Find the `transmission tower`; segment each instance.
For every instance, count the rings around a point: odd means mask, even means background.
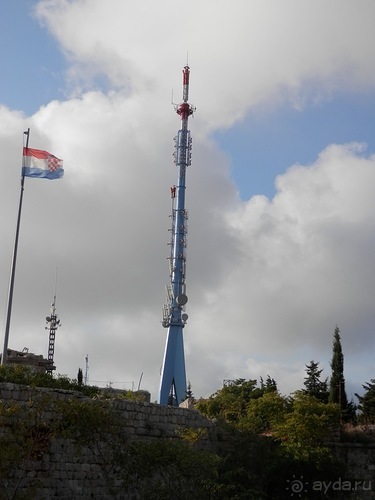
[[[171,201],[172,199],[170,252],[169,261],[170,283],[166,288],[167,301],[163,309],[163,315],[162,324],[168,331],[161,376],[159,402],[163,405],[179,405],[186,397],[186,377],[183,338],[183,329],[189,316],[184,312],[187,300],[185,280],[186,274],[186,262],[187,226],[188,214],[185,208],[186,174],[187,168],[191,163],[192,140],[188,128],[188,118],[195,110],[193,106],[188,103],[189,93],[189,83],[190,69],[187,64],[183,69],[183,102],[175,106],[175,110],[181,118],[181,127],[174,139],[174,161],[178,171],[178,179],[177,184],[171,188]]]

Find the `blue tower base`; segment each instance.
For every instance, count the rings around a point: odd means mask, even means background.
[[[172,405],[177,406],[186,399],[186,392],[187,388],[186,377],[183,339],[183,325],[169,325],[164,357],[160,387],[159,403],[163,405]]]

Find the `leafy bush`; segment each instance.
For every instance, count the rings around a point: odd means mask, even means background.
[[[116,467],[119,471],[119,476],[123,482],[123,487],[122,491],[137,490],[141,498],[156,500],[164,500],[170,498],[177,500],[184,500],[192,498],[206,499],[221,498],[217,494],[218,468],[219,458],[215,455],[202,450],[198,450],[186,443],[177,439],[167,439],[169,440],[141,441],[131,442],[127,448],[123,448],[116,458]]]
[[[320,401],[316,398],[299,392],[294,397],[291,411],[285,414],[283,420],[273,426],[273,434],[276,439],[280,441],[283,449],[297,460],[314,462],[318,467],[324,465],[331,456],[330,450],[325,446],[325,442],[334,432],[339,427],[340,421],[340,409],[339,405],[332,403],[327,404]]]

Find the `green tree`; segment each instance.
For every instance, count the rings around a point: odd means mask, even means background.
[[[329,402],[339,404],[343,414],[347,410],[348,402],[345,388],[344,367],[344,356],[342,350],[340,335],[340,330],[337,325],[334,332],[332,358],[330,365],[332,370],[330,382],[330,387]]]
[[[278,392],[273,391],[269,392],[265,392],[263,396],[259,398],[250,400],[247,407],[247,413],[241,423],[241,427],[249,431],[259,434],[271,433],[274,425],[284,419],[285,413],[289,410],[290,404],[289,399],[280,395]]]
[[[322,402],[327,403],[329,398],[328,384],[328,380],[327,378],[323,381],[320,379],[323,369],[319,369],[319,363],[312,360],[310,364],[306,365],[306,373],[307,375],[304,380],[304,384],[305,388],[302,392],[305,394],[315,397]]]
[[[79,368],[77,376],[77,382],[79,386],[82,386],[83,382],[83,373],[81,368]]]
[[[279,499],[286,498],[285,494],[287,482],[295,476],[300,476],[311,482],[319,476],[324,480],[331,481],[339,475],[337,464],[326,444],[340,424],[340,408],[337,404],[324,403],[302,392],[296,393],[293,398],[281,396],[277,391],[264,392],[265,387],[257,389],[254,381],[245,382],[241,378],[235,384],[225,387],[206,400],[200,400],[196,408],[209,416],[218,418],[216,430],[217,434],[216,450],[221,460],[219,464],[219,488],[214,497],[220,499],[257,499],[266,498]],[[319,493],[310,498],[320,498]]]
[[[329,450],[325,445],[325,440],[329,439],[333,432],[339,427],[340,413],[340,406],[330,403],[322,403],[312,396],[299,392],[296,393],[292,403],[291,411],[285,414],[284,420],[274,425],[273,430],[274,437],[279,440],[283,449],[296,460],[304,462],[311,462],[318,467],[324,467],[331,459],[331,454]]]
[[[186,393],[186,398],[192,398],[193,400],[193,394],[191,385],[190,381],[188,381]]]
[[[273,392],[277,391],[277,384],[275,380],[268,375],[267,374],[266,382],[264,382],[262,377],[260,377],[260,388],[265,392]]]
[[[251,399],[261,397],[264,391],[256,387],[258,381],[254,380],[237,379],[230,384],[226,385],[207,399],[198,400],[196,404],[197,409],[210,418],[215,418],[223,420],[231,424],[237,425],[246,414],[248,404]]]
[[[360,410],[360,421],[364,423],[371,423],[371,424],[375,423],[375,379],[369,380],[371,381],[361,386],[364,388],[365,392],[363,396],[361,396],[357,393],[355,394],[359,401],[358,409]]]

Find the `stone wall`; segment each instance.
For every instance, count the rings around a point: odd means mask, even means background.
[[[33,456],[23,462],[21,470],[14,470],[10,479],[1,484],[3,492],[0,488],[0,500],[6,489],[7,498],[12,498],[15,491],[29,499],[67,498],[72,499],[120,499],[137,498],[136,494],[129,496],[111,491],[108,487],[105,458],[95,450],[82,447],[77,453],[77,446],[69,439],[53,438],[48,441],[48,445],[37,459]],[[163,406],[152,403],[146,403],[127,400],[113,399],[110,404],[123,418],[123,429],[130,439],[143,440],[154,440],[160,438],[177,438],[182,429],[205,429],[209,432],[215,425],[196,410]],[[20,386],[10,383],[0,383],[0,400],[16,402],[20,405],[27,407],[28,403],[46,397],[48,401],[65,401],[73,399],[84,402],[89,400],[77,392],[71,391]],[[44,419],[55,419],[53,412],[46,412]],[[35,496],[33,496],[33,486],[35,486]]]
[[[13,496],[15,492],[29,499],[46,500],[55,498],[68,499],[113,499],[134,500],[138,499],[135,492],[131,495],[116,493],[109,488],[105,457],[99,452],[84,446],[77,452],[76,444],[69,438],[54,437],[49,440],[39,456],[35,457],[35,452],[26,460],[19,469],[14,471],[9,479],[0,476],[0,498],[18,498]],[[120,399],[115,399],[110,402],[113,407],[123,418],[123,429],[131,440],[139,440],[178,439],[181,431],[189,429],[206,429],[206,447],[215,446],[215,424],[193,409],[190,404],[186,403],[186,408],[167,407],[147,402],[144,403]],[[346,463],[348,472],[346,477],[340,478],[329,486],[330,492],[341,491],[344,499],[375,499],[375,444],[344,443],[335,441],[331,445],[339,459]],[[78,392],[21,386],[9,383],[0,383],[0,401],[16,402],[21,406],[28,407],[29,403],[45,397],[52,402],[75,400],[79,402],[90,401]],[[57,419],[55,414],[47,411],[43,419]]]
[[[133,401],[122,399],[112,399],[111,405],[125,417],[125,427],[127,432],[136,437],[176,437],[176,430],[184,428],[199,428],[212,429],[215,425],[195,409],[180,407],[162,406],[155,403]],[[76,399],[84,401],[89,399],[78,392],[59,389],[36,388],[9,383],[0,383],[0,401],[13,401],[24,403],[44,395],[49,397],[52,401]]]
[[[375,443],[369,443],[365,444],[359,443],[334,443],[332,446],[335,453],[339,460],[345,463],[347,472],[345,477],[340,478],[330,486],[332,491],[340,491],[344,494],[346,494],[348,498],[366,500],[375,498]]]

